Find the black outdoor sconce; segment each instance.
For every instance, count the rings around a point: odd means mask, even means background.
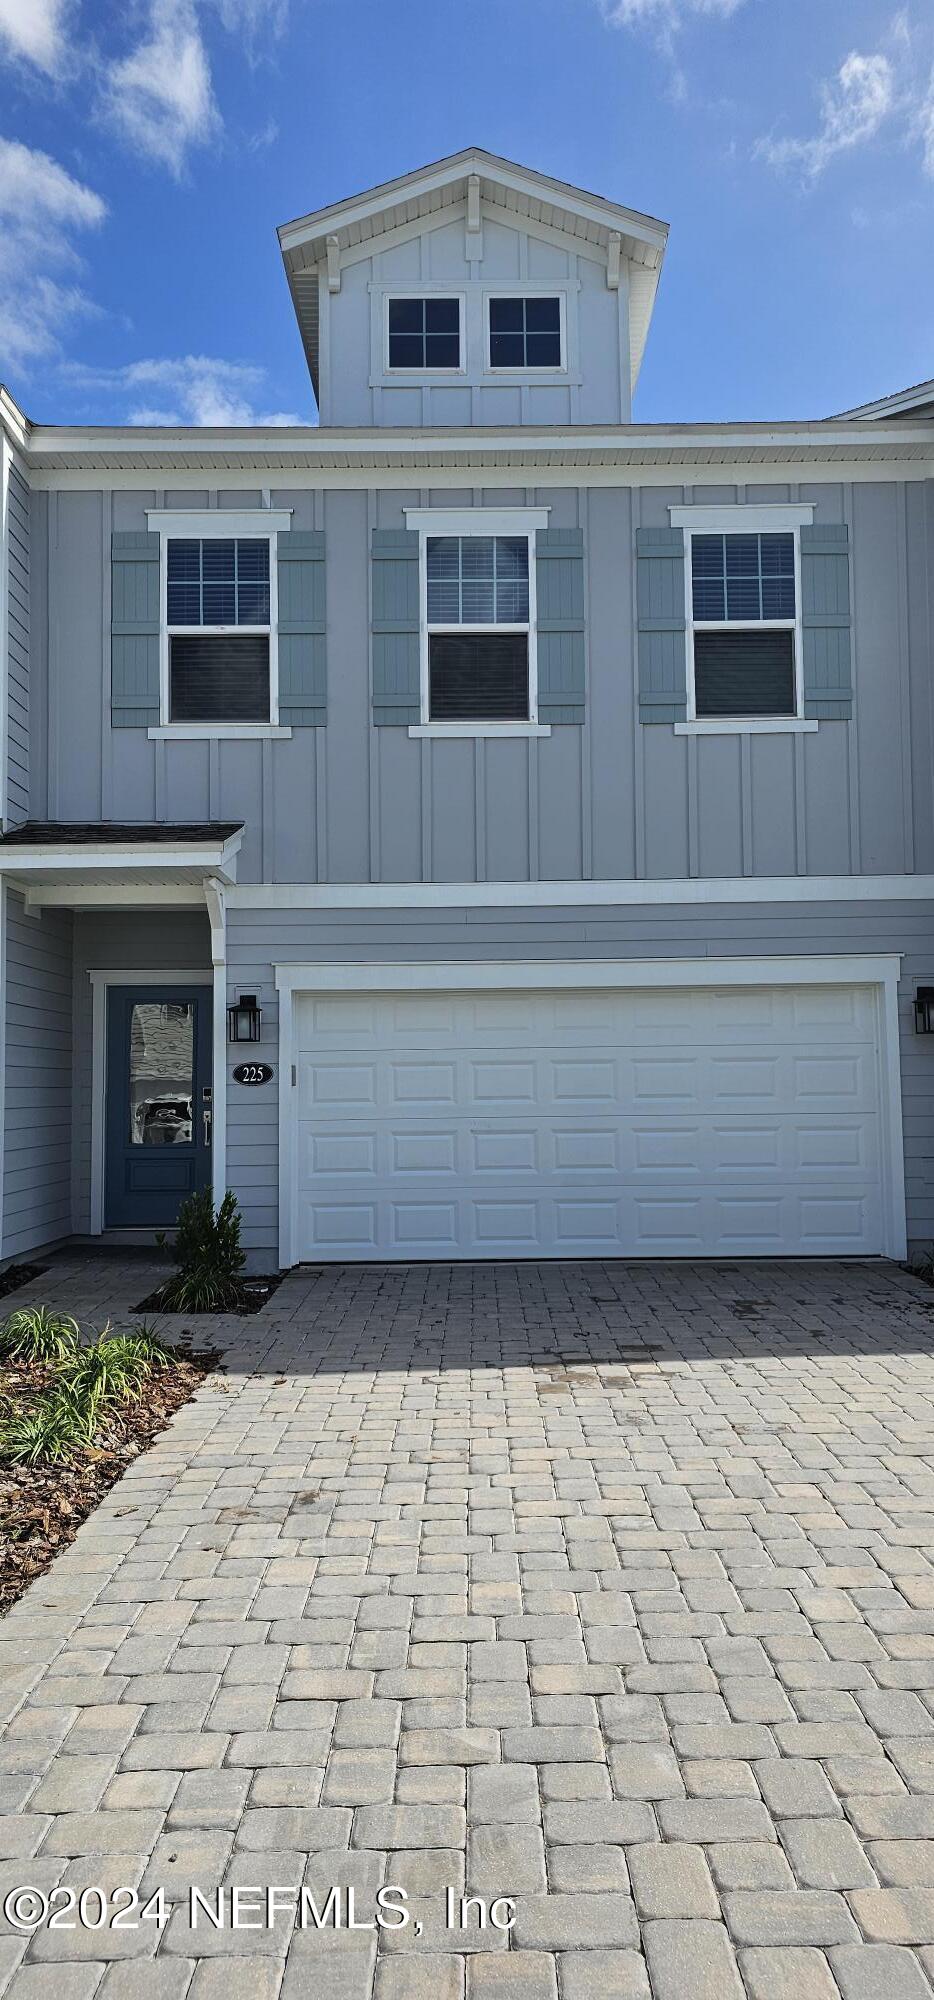
[[[261,1038],[262,1013],[255,994],[241,994],[238,1001],[228,1007],[228,1037],[231,1042],[257,1043]]]
[[[920,1034],[934,1034],[934,987],[919,987],[916,992],[914,1007],[916,1032]]]

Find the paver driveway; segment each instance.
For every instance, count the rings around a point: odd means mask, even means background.
[[[889,1265],[610,1264],[331,1269],[293,1274],[259,1317],[222,1324],[228,1363],[117,1488],[0,1631],[8,1721],[2,1739],[6,1891],[15,1884],[164,1888],[175,1908],[164,1928],[54,1930],[0,1938],[0,1964],[14,2000],[253,2000],[293,1999],[398,2000],[495,2000],[708,2000],[922,2000],[934,1959],[934,1291]],[[361,1922],[379,1884],[403,1884],[424,1929],[373,1932],[294,1927],[287,1906],[270,1929],[191,1927],[186,1890],[249,1887],[354,1885]],[[31,1292],[124,1319],[152,1273],[73,1255]],[[482,1897],[515,1896],[513,1931],[446,1930],[440,1892],[464,1884]],[[241,1899],[249,1925],[262,1920],[259,1895]]]

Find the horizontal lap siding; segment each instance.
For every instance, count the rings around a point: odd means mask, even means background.
[[[748,910],[729,906],[642,909],[541,909],[339,912],[232,910],[228,917],[228,980],[231,995],[256,990],[263,1009],[263,1041],[258,1056],[278,1068],[278,1008],[273,969],[275,963],[420,961],[425,962],[529,960],[667,959],[877,953],[903,953],[900,1011],[909,1240],[918,1244],[934,1240],[934,1041],[914,1034],[912,1004],[916,984],[934,981],[934,904],[883,903],[764,906]],[[228,1180],[241,1202],[245,1217],[244,1239],[255,1267],[275,1260],[278,1243],[278,1087],[254,1090],[228,1085]]]
[[[2,1249],[4,1258],[21,1255],[69,1235],[71,1228],[72,1017],[72,913],[45,910],[39,918],[26,916],[22,899],[8,890],[6,920],[6,1065]]]
[[[16,467],[10,466],[8,508],[8,687],[6,809],[10,821],[19,822],[29,816],[29,654],[30,632],[30,500],[28,487]]]

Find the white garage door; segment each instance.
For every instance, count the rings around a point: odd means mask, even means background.
[[[294,1000],[298,1091],[296,1251],[302,1260],[634,1255],[876,1254],[883,1248],[877,1011],[874,987],[806,987],[778,989],[515,992],[298,996]]]

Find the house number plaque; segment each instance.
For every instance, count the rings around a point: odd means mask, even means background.
[[[233,1080],[241,1085],[254,1086],[266,1084],[273,1080],[274,1070],[271,1065],[261,1062],[250,1062],[239,1063],[233,1070]]]

